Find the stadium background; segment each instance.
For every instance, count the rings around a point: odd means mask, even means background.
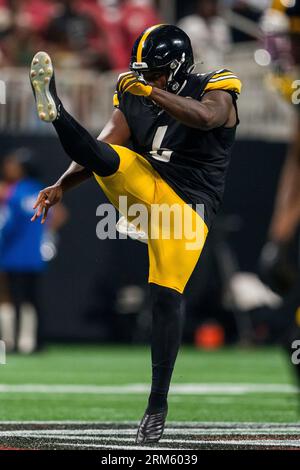
[[[185,381],[223,381],[291,383],[286,366],[288,362],[278,349],[260,349],[260,347],[279,343],[281,319],[295,307],[285,300],[278,308],[259,301],[243,312],[232,299],[226,302],[226,294],[232,294],[230,283],[233,275],[240,272],[257,273],[259,255],[266,240],[279,176],[284,161],[293,118],[291,108],[266,84],[267,66],[259,31],[259,21],[268,2],[224,0],[219,2],[219,16],[229,35],[230,39],[226,47],[221,47],[216,23],[216,34],[210,38],[213,54],[207,44],[198,44],[205,63],[197,65],[197,71],[225,67],[232,69],[243,81],[243,92],[238,102],[241,122],[228,176],[224,204],[198,266],[188,287],[184,341],[191,348],[184,354],[175,382],[183,380],[185,365],[191,368],[202,363],[201,377],[189,373]],[[167,0],[149,1],[77,1],[78,9],[89,7],[95,14],[99,36],[72,41],[72,28],[67,38],[68,46],[64,50],[65,36],[56,42],[55,35],[49,26],[53,6],[70,2],[39,0],[11,2],[0,0],[0,77],[6,85],[6,103],[0,105],[0,161],[11,149],[25,146],[33,150],[35,164],[43,185],[51,185],[70,164],[51,128],[36,119],[28,76],[28,68],[33,53],[43,48],[51,52],[55,63],[59,63],[56,74],[57,84],[68,109],[96,136],[100,131],[111,111],[111,101],[117,75],[128,58],[132,38],[149,25],[160,20],[179,24],[186,15],[196,15],[196,1]],[[96,236],[96,207],[106,200],[95,182],[88,182],[65,196],[64,202],[69,214],[68,220],[59,232],[56,255],[49,262],[43,277],[39,293],[42,310],[44,337],[47,343],[76,342],[146,344],[149,338],[150,313],[147,300],[147,253],[144,245],[131,240],[98,240]],[[121,383],[144,381],[143,363],[136,364],[137,356],[146,359],[145,349],[117,349],[51,348],[47,356],[20,358],[12,356],[11,363],[15,369],[0,369],[4,383],[15,384],[14,372],[18,374],[25,368],[27,372],[26,383],[57,383],[55,372],[58,363],[62,360],[61,370],[71,370],[73,358],[79,362],[79,374],[66,376],[67,383],[103,383],[97,377],[98,366],[107,374],[104,383],[116,383],[121,366],[118,354],[136,367],[135,372],[120,378]],[[195,413],[192,404],[174,417],[180,419],[271,421],[296,421],[296,402],[278,394],[278,404],[258,398],[250,404],[239,402],[231,413],[226,414],[225,407],[206,404],[208,413]],[[1,418],[6,420],[17,419],[110,419],[132,419],[135,405],[134,400],[126,411],[114,402],[106,401],[107,406],[115,407],[115,414],[106,413],[104,406],[94,414],[88,402],[79,404],[76,412],[63,408],[52,409],[51,400],[38,410],[31,406],[14,412],[13,403],[7,397]],[[204,347],[218,348],[224,343],[237,346],[241,358],[239,363],[234,349],[216,351],[213,356],[199,355]],[[91,363],[91,372],[83,380],[84,371]],[[259,418],[257,410],[265,406],[265,412]],[[211,366],[218,377],[212,377],[208,371]],[[108,61],[107,51],[117,59]],[[88,64],[83,63],[86,48]],[[42,373],[44,368],[49,370],[49,377]],[[254,298],[259,295],[254,289],[251,294]],[[229,372],[236,367],[236,377]],[[14,7],[18,13],[9,16]],[[265,376],[267,368],[273,371]],[[104,364],[104,357],[111,358]],[[255,371],[258,362],[262,365]]]
[[[96,208],[105,199],[93,181],[64,197],[71,217],[60,232],[57,256],[50,262],[41,287],[41,299],[45,324],[45,336],[49,339],[99,339],[118,340],[118,331],[128,323],[127,339],[132,336],[138,312],[144,305],[147,270],[146,248],[130,240],[108,241],[98,240],[95,233],[97,221]],[[230,67],[241,77],[244,87],[239,103],[241,124],[233,155],[222,213],[240,218],[227,238],[242,271],[256,271],[259,253],[266,238],[279,173],[285,154],[289,112],[276,94],[261,85],[266,70],[254,61],[254,53],[261,45],[251,37],[240,32],[242,42],[233,42],[241,25],[228,17],[228,30],[231,21],[235,27],[231,29],[232,41],[228,48],[217,55],[223,62],[213,64],[217,68],[223,65]],[[38,122],[34,115],[34,109],[26,69],[18,66],[8,57],[1,70],[6,86],[7,104],[0,107],[1,157],[13,148],[27,146],[34,150],[34,161],[44,185],[52,184],[69,164],[51,127]],[[94,134],[99,133],[111,110],[111,99],[117,72],[80,69],[76,68],[76,74],[61,60],[65,67],[57,70],[57,83],[68,106]],[[206,320],[220,316],[221,301],[212,303],[210,299],[220,297],[223,287],[218,280],[218,269],[210,266],[211,257],[204,254],[199,267],[201,279],[194,275],[189,288],[194,293],[193,304],[187,311],[187,322],[188,340],[193,341],[192,330]],[[159,19],[167,10],[169,16],[175,13],[177,21],[185,14],[193,12],[196,2],[160,2],[152,15]],[[127,314],[120,313],[117,306],[118,295],[126,292],[119,290],[130,286],[138,286],[143,291],[132,290],[133,312],[130,312],[130,306],[123,306]],[[148,9],[151,2],[122,2],[132,4],[133,20],[142,22],[141,29],[148,25],[147,12],[143,12],[143,4]],[[221,316],[230,340],[238,339],[232,330],[232,316],[229,312]],[[80,55],[81,51],[61,51],[60,46],[50,42],[48,48],[59,48],[59,56]],[[245,5],[243,14],[260,14],[259,9]],[[206,276],[207,296],[200,285],[205,281],[201,278]],[[202,52],[213,62],[217,57],[209,58],[209,49]],[[113,2],[107,2],[107,9],[114,9]],[[205,65],[199,64],[198,70],[206,70]],[[3,33],[3,43],[10,36]],[[31,57],[28,52],[28,64]]]

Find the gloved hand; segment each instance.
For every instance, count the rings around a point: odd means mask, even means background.
[[[272,241],[268,241],[264,246],[262,250],[259,262],[259,273],[263,282],[269,286],[272,290],[280,295],[284,295],[288,293],[297,279],[297,269],[295,261],[292,256],[290,250],[290,246],[286,243],[280,243]]]
[[[147,97],[151,94],[152,90],[152,86],[148,85],[146,81],[144,80],[134,72],[127,72],[119,75],[116,90],[122,93],[128,92],[134,95],[139,96],[143,96]]]

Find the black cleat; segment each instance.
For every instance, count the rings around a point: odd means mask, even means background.
[[[163,434],[165,422],[167,416],[168,410],[167,408],[160,412],[152,413],[148,413],[146,411],[140,423],[137,434],[135,443],[139,444],[143,444],[156,443],[160,440]]]
[[[59,100],[56,93],[54,73],[52,62],[50,56],[45,52],[42,51],[35,54],[31,64],[30,79],[36,103],[38,115],[40,119],[46,122],[53,122],[57,117]]]

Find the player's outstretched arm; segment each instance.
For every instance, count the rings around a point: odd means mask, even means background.
[[[36,211],[31,219],[32,222],[41,216],[42,216],[41,224],[43,224],[46,220],[48,213],[49,209],[54,205],[61,201],[63,195],[61,186],[55,184],[44,189],[40,191],[33,208]]]
[[[40,191],[38,196],[33,207],[35,213],[31,220],[34,221],[38,218],[42,216],[41,223],[44,223],[47,217],[49,209],[56,204],[61,201],[65,192],[79,185],[88,179],[92,176],[92,172],[91,172],[75,162],[72,162],[68,168],[62,176],[58,180],[55,184],[44,189]]]

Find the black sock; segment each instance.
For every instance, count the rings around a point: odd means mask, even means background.
[[[153,308],[152,331],[151,349],[152,363],[152,381],[151,392],[149,398],[147,411],[151,413],[158,412],[167,407],[167,398],[174,366],[181,341],[183,322],[183,296],[174,290],[153,284],[151,284],[152,310]]]
[[[167,398],[168,393],[167,392],[163,393],[159,393],[157,392],[151,391],[148,401],[147,412],[149,413],[153,413],[161,411],[166,409],[168,405]]]
[[[108,176],[116,172],[119,166],[120,159],[116,151],[108,144],[104,142],[98,141],[90,135],[88,131],[84,128],[64,109],[63,105],[59,101],[58,108],[58,116],[53,123],[64,149],[72,160],[100,176]]]

